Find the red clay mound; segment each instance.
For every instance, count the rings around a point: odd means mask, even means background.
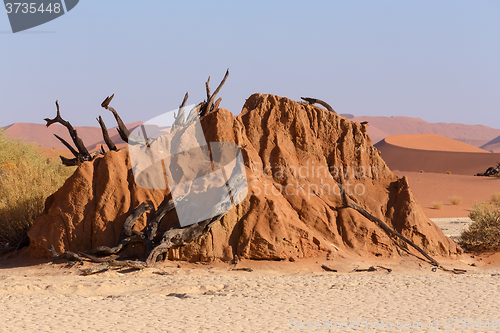
[[[389,167],[394,170],[417,172],[448,173],[463,175],[474,175],[480,172],[484,172],[488,167],[496,166],[497,161],[500,161],[500,154],[494,154],[461,142],[457,141],[435,134],[417,134],[413,135],[400,135],[387,138],[381,141],[375,145],[381,152],[384,159]]]
[[[236,253],[240,258],[276,260],[295,258],[328,256],[333,259],[355,255],[366,257],[385,257],[400,256],[393,240],[375,224],[353,209],[343,207],[339,193],[337,172],[344,169],[346,190],[357,203],[432,254],[447,256],[461,253],[461,249],[441,232],[439,228],[426,218],[413,196],[405,177],[399,179],[389,170],[360,124],[323,109],[271,95],[253,94],[246,102],[240,115],[236,118],[224,108],[209,114],[201,119],[207,142],[233,142],[241,147],[245,162],[249,193],[242,203],[227,213],[220,222],[215,224],[209,233],[190,243],[170,250],[169,259],[212,261],[216,259],[229,260]],[[31,253],[40,256],[48,256],[48,248],[53,244],[57,251],[85,251],[100,245],[113,246],[117,242],[125,216],[142,201],[147,201],[157,208],[167,192],[139,189],[134,182],[127,150],[123,149],[82,164],[62,188],[47,200],[45,213],[37,219],[29,232]],[[172,217],[167,214],[159,227],[163,230],[172,225]],[[135,227],[138,231],[145,227],[144,216]]]

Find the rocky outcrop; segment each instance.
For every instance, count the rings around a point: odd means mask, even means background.
[[[321,108],[272,95],[254,94],[246,102],[238,118],[224,108],[207,115],[201,120],[207,142],[232,142],[240,146],[245,160],[249,194],[244,201],[230,211],[206,234],[190,244],[171,249],[169,259],[210,261],[215,259],[230,260],[236,253],[240,258],[277,260],[323,256],[333,259],[350,255],[391,257],[399,255],[396,244],[383,230],[354,210],[343,207],[338,185],[339,174],[343,172],[345,188],[351,199],[431,254],[448,256],[460,253],[461,249],[443,234],[439,228],[426,218],[412,194],[406,178],[399,179],[390,171],[360,124]],[[168,194],[168,190],[145,190],[134,183],[127,148],[82,164],[62,188],[47,200],[45,213],[37,219],[29,232],[31,252],[38,256],[47,256],[49,246],[54,245],[57,251],[84,251],[100,245],[112,246],[118,241],[125,216],[144,200],[157,208]],[[170,214],[163,219],[160,229],[164,230],[175,224],[175,217]],[[147,214],[139,220],[135,228],[140,231],[146,224]]]

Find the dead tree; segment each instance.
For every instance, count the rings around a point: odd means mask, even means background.
[[[58,102],[56,99],[55,105],[56,103],[57,112],[56,117],[52,119],[49,118],[45,118],[47,128],[54,123],[59,123],[67,128],[72,140],[76,147],[75,150],[67,141],[56,135],[55,135],[72,153],[76,157],[73,159],[68,159],[62,156],[60,156],[63,164],[69,166],[74,166],[79,164],[85,161],[89,161],[92,159],[92,155],[88,151],[80,137],[78,136],[77,132],[69,122],[64,120],[61,116]]]
[[[497,163],[497,167],[490,167],[483,173],[478,173],[477,176],[485,176],[489,177],[492,176],[496,176],[500,175],[500,163]]]
[[[332,107],[327,103],[321,100],[314,98],[305,97],[301,97],[301,99],[309,103],[310,104],[319,104],[326,108],[329,111],[336,113]]]

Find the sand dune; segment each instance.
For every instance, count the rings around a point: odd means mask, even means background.
[[[435,135],[400,135],[384,139],[375,145],[382,153],[382,157],[392,170],[396,170],[405,171],[443,173],[451,172],[452,174],[469,175],[474,175],[480,172],[484,172],[488,167],[493,166],[500,160],[500,154],[493,154],[466,144]]]
[[[449,138],[464,142],[479,147],[485,144],[494,138],[500,136],[500,129],[496,129],[482,125],[471,125],[451,123],[430,123],[419,118],[405,117],[400,116],[388,117],[357,116],[352,119],[358,122],[369,121],[368,132],[374,144],[389,136],[407,134],[433,133],[442,135]]]
[[[69,150],[53,135],[56,134],[64,139],[73,145],[72,141],[67,129],[63,126],[58,124],[54,124],[47,128],[44,124],[24,123],[16,123],[3,128],[6,135],[12,138],[21,139],[27,142],[33,142],[41,146],[41,148],[53,150]],[[84,126],[75,126],[78,135],[90,151],[99,150],[101,144],[105,145],[100,127]],[[113,142],[120,148],[127,144],[118,136],[117,127],[111,127],[108,131]],[[130,131],[142,122],[134,122],[126,125]]]
[[[443,136],[438,134],[427,133],[421,134],[396,135],[385,138],[385,142],[392,145],[406,148],[423,150],[438,151],[467,152],[488,153],[488,152],[480,148],[455,140]]]
[[[480,147],[483,149],[492,152],[496,153],[500,153],[500,136],[499,136]]]
[[[58,124],[54,124],[47,128],[44,124],[24,123],[16,123],[3,128],[6,135],[12,138],[22,139],[27,142],[33,142],[39,145],[43,148],[52,149],[60,149],[67,150],[67,148],[53,135],[56,134],[72,144],[72,141],[67,129],[63,126]],[[95,127],[87,126],[85,127],[75,127],[78,134],[84,143],[91,142],[95,142],[102,137],[100,127]]]

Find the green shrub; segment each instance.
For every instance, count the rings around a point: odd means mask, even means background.
[[[478,204],[476,203],[470,212],[469,216],[473,221],[466,230],[463,231],[459,239],[459,245],[468,250],[491,250],[500,248],[500,205],[491,203],[483,204]]]
[[[43,211],[46,198],[57,190],[76,169],[64,167],[58,159],[51,159],[44,155],[38,146],[21,141],[7,138],[0,129],[0,253],[9,251],[27,243],[28,239],[26,234],[33,222]]]

